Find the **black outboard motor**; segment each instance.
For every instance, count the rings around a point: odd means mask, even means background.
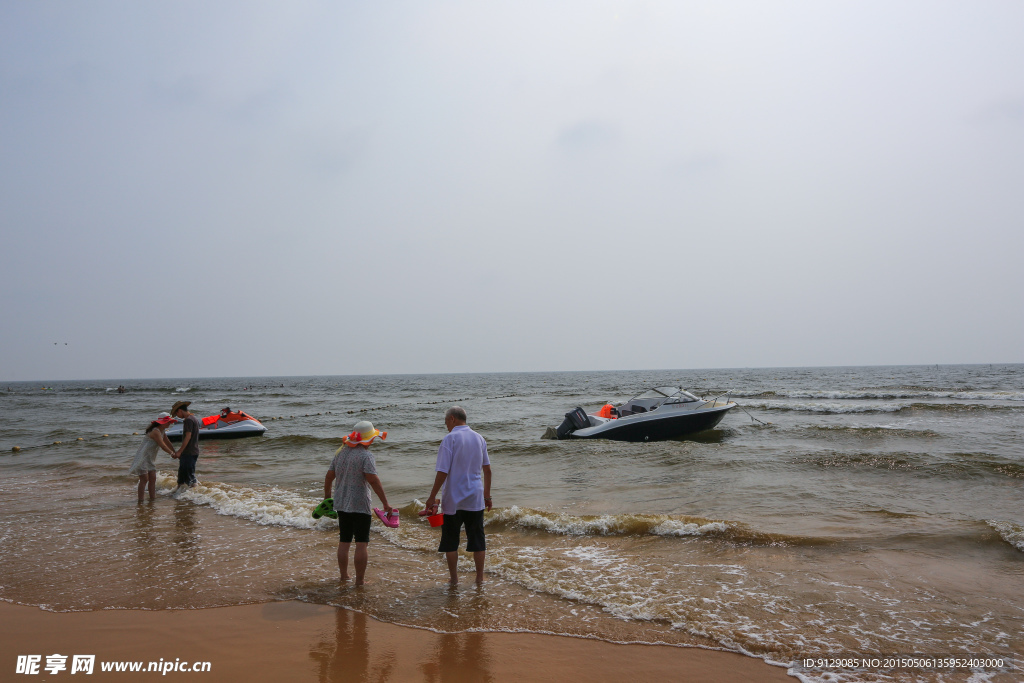
[[[556,432],[558,439],[567,439],[574,431],[589,427],[590,423],[586,411],[581,407],[577,407],[576,409],[565,414],[565,419],[557,429]]]

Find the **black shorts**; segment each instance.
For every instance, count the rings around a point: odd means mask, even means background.
[[[351,543],[354,537],[355,543],[368,543],[371,524],[371,515],[364,513],[342,512],[338,511],[339,531],[339,539],[341,543]]]
[[[458,550],[461,527],[465,524],[467,540],[466,550],[470,552],[485,551],[485,543],[483,510],[473,511],[458,510],[452,515],[445,514],[442,529],[442,534],[438,552],[450,552]]]

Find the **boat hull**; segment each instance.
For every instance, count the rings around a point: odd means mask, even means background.
[[[232,439],[263,435],[267,428],[255,421],[247,420],[233,424],[212,429],[206,427],[200,428],[198,434],[200,440],[221,439]],[[182,438],[182,428],[180,423],[169,428],[166,433],[169,440],[179,442]]]
[[[717,425],[735,404],[731,404],[723,407],[682,412],[677,414],[661,415],[656,412],[612,420],[597,426],[575,431],[568,438],[583,439],[604,439],[631,442],[661,441],[686,436],[711,429]]]

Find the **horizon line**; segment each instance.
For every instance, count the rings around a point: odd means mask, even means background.
[[[447,372],[323,374],[271,375],[240,375],[173,377],[120,377],[116,381],[194,380],[263,379],[287,379],[321,377],[382,377],[460,375],[535,374],[608,373],[629,372],[682,372],[705,371],[743,370],[829,369],[848,368],[940,367],[999,366],[1024,365],[1018,362],[990,362],[988,363],[925,363],[903,364],[847,365],[771,366],[698,367],[692,368],[655,368],[592,370],[486,371]],[[0,380],[2,384],[93,382],[115,381],[116,379],[108,378],[60,379]]]

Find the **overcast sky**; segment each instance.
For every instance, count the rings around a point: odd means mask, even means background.
[[[1020,2],[594,2],[50,2],[0,3],[0,380],[1006,362],[1024,362],[1024,5]]]

